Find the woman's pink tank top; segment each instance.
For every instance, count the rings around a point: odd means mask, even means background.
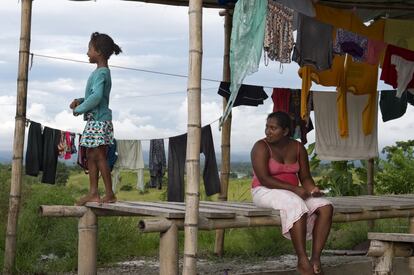
[[[281,163],[273,159],[271,149],[268,143],[264,140],[263,140],[269,148],[270,156],[268,163],[268,167],[270,175],[276,179],[296,186],[299,185],[299,180],[297,174],[299,171],[299,160],[298,162],[299,156],[299,142],[298,144],[297,157],[297,161],[291,164],[287,164]],[[253,170],[252,188],[257,187],[261,185]]]

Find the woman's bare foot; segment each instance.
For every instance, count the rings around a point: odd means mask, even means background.
[[[297,271],[298,271],[300,275],[314,275],[314,272],[313,267],[308,258],[303,258],[305,259],[298,259]]]
[[[118,200],[117,199],[115,195],[110,196],[106,195],[99,201],[102,203],[114,203]]]
[[[324,274],[322,269],[320,260],[316,260],[312,259],[310,261],[313,267],[313,270],[314,274],[321,275],[323,275]]]
[[[86,204],[88,202],[100,202],[100,198],[98,194],[96,195],[88,194],[88,195],[81,197],[75,204],[78,206],[82,206]]]

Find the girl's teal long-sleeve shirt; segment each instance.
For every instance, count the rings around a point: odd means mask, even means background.
[[[100,121],[112,121],[112,112],[109,108],[109,99],[111,87],[111,77],[109,68],[105,67],[100,67],[93,71],[89,77],[87,83],[85,91],[85,97],[77,99],[80,104],[74,109],[74,113],[78,114],[82,114],[91,113],[93,117],[93,120]],[[84,115],[84,120],[87,120],[86,115]]]

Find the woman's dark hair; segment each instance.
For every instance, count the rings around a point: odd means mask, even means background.
[[[291,136],[292,130],[292,120],[288,113],[280,111],[276,111],[278,112],[273,112],[268,115],[267,118],[268,119],[269,119],[273,118],[277,120],[279,126],[284,129],[288,128],[289,130],[288,136]]]
[[[90,42],[96,50],[100,52],[106,59],[109,59],[112,54],[116,54],[117,55],[122,52],[121,48],[116,44],[115,44],[113,40],[109,35],[97,32],[95,32],[91,34]]]

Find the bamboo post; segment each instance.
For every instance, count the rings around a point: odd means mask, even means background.
[[[93,275],[97,274],[97,217],[92,210],[88,209],[84,215],[79,219],[78,230],[79,237],[78,244],[78,275]]]
[[[160,235],[159,256],[160,258],[159,265],[160,263],[160,275],[178,275],[179,270],[178,259],[178,228],[173,222],[169,229],[165,232],[161,232]]]
[[[409,268],[411,275],[414,275],[414,257],[409,257]],[[414,234],[414,217],[410,216],[410,220],[409,220],[410,222],[409,233]]]
[[[32,0],[22,0],[21,15],[21,28],[19,54],[19,63],[18,68],[16,110],[13,149],[12,172],[9,200],[9,207],[6,234],[3,274],[12,274],[15,262],[16,248],[16,241],[17,227],[20,204],[22,176],[22,168],[25,131],[27,94],[28,70],[30,48],[31,26],[32,4]]]
[[[368,195],[374,195],[374,160],[373,158],[369,158],[367,162],[367,191]],[[370,220],[372,221],[368,221],[368,226],[371,231],[374,229],[375,224],[375,220]]]
[[[232,118],[231,113],[228,117],[224,122],[222,126],[221,137],[221,153],[220,190],[219,201],[227,201],[228,191],[228,187],[230,171],[230,146],[231,126]],[[232,17],[229,10],[220,11],[220,15],[223,16],[224,14],[224,45],[223,68],[223,81],[230,82],[230,43],[232,24]],[[214,252],[217,256],[223,256],[224,244],[224,230],[220,229],[216,231],[215,245]],[[227,99],[223,97],[223,113],[227,105]]]
[[[187,175],[185,200],[186,200],[184,231],[185,240],[184,241],[184,250],[183,275],[196,275],[196,270],[198,227],[199,203],[200,164],[201,121],[201,80],[202,58],[202,0],[189,0],[189,67],[188,86],[187,90],[188,94],[188,99],[187,152],[186,169]]]

